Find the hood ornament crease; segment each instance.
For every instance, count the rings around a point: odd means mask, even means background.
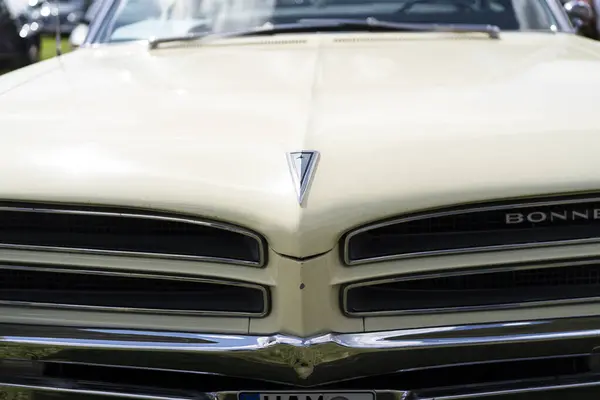
[[[286,153],[288,164],[297,195],[298,203],[302,206],[307,192],[312,182],[320,155],[318,151],[308,150],[301,150],[303,151],[291,152]]]

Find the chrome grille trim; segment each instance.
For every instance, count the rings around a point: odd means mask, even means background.
[[[600,336],[600,317],[573,317],[566,318],[531,320],[510,320],[484,324],[456,325],[371,332],[345,333],[325,333],[308,337],[298,337],[282,334],[265,335],[255,334],[222,334],[197,331],[152,331],[148,330],[8,324],[0,324],[0,347],[17,355],[9,358],[48,362],[77,363],[150,369],[171,370],[220,375],[310,387],[364,377],[395,373],[399,371],[463,364],[487,363],[500,361],[588,355],[597,347]],[[305,370],[300,361],[313,367],[311,376],[300,375]]]
[[[0,243],[0,248],[39,251],[46,251],[81,254],[128,256],[167,259],[184,260],[230,264],[263,268],[266,264],[266,247],[263,238],[250,230],[230,224],[199,219],[161,215],[157,213],[149,213],[144,211],[136,212],[114,212],[74,209],[70,209],[6,206],[0,205],[0,212],[6,211],[11,212],[57,214],[97,216],[120,218],[130,218],[174,222],[185,224],[197,225],[240,234],[248,237],[256,241],[259,251],[259,261],[257,262],[206,256],[180,255],[174,254],[152,253],[129,251],[94,249],[82,248],[28,245]]]
[[[0,306],[13,306],[39,308],[75,310],[100,311],[153,314],[174,315],[208,316],[229,317],[246,317],[261,318],[266,316],[270,313],[269,293],[268,289],[262,285],[225,279],[185,276],[179,275],[135,272],[104,271],[73,267],[68,268],[37,266],[26,266],[0,265],[0,270],[15,270],[78,274],[147,279],[153,279],[167,281],[183,281],[219,285],[248,288],[260,291],[262,295],[263,311],[259,313],[235,312],[205,311],[174,310],[145,308],[100,306],[32,302],[0,300]]]
[[[545,400],[549,397],[556,398],[585,400],[598,398],[600,390],[600,383],[594,375],[568,380],[559,378],[555,383],[542,379],[529,380],[526,386],[513,381],[503,382],[499,385],[475,385],[475,387],[460,387],[449,394],[443,392],[430,396],[428,392],[404,390],[399,389],[379,390],[319,390],[314,388],[290,390],[279,390],[275,392],[295,395],[299,393],[319,395],[325,393],[373,392],[376,400],[472,400],[486,398],[508,400],[506,399],[521,398],[526,393],[528,400]],[[273,393],[273,391],[230,391],[212,392],[190,391],[179,392],[160,388],[134,388],[124,385],[105,385],[94,382],[77,382],[69,381],[67,386],[63,380],[24,376],[0,379],[0,393],[7,392],[14,395],[14,399],[34,399],[50,397],[56,400],[80,400],[86,396],[95,399],[99,397],[118,400],[239,400],[241,393]],[[557,392],[561,392],[559,397]]]
[[[359,318],[427,314],[500,310],[566,305],[600,302],[600,297],[585,297],[574,299],[564,299],[490,305],[454,307],[447,307],[391,311],[357,312],[349,311],[347,303],[348,292],[354,288],[406,281],[473,275],[499,272],[506,272],[536,269],[591,265],[600,263],[600,258],[591,259],[543,263],[531,263],[515,265],[495,266],[487,266],[482,268],[472,267],[467,270],[440,272],[402,276],[397,276],[373,280],[367,280],[348,284],[343,286],[340,293],[342,310],[346,316]]]
[[[438,211],[426,212],[411,216],[396,218],[384,221],[376,222],[351,230],[342,236],[342,243],[341,250],[343,263],[347,266],[353,266],[388,261],[416,258],[430,256],[464,254],[497,251],[540,248],[557,246],[600,243],[600,237],[594,238],[531,243],[461,248],[446,250],[425,251],[367,258],[358,260],[351,260],[349,254],[349,243],[354,236],[372,230],[413,221],[441,217],[490,211],[507,210],[536,206],[570,205],[597,201],[600,202],[600,197],[596,195],[591,197],[569,198],[562,196],[563,200],[544,200],[513,203],[484,206],[484,205],[475,206],[455,205],[456,209],[445,211]],[[510,198],[503,201],[503,203],[511,202]],[[538,196],[546,198],[558,196]]]

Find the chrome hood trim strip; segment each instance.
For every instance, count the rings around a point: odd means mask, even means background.
[[[0,326],[0,358],[66,362],[162,369],[208,373],[290,384],[307,387],[365,376],[393,373],[401,370],[453,364],[540,357],[589,354],[600,345],[600,316],[591,317],[442,327],[353,334],[329,334],[308,338],[279,335],[269,336],[99,329],[4,324]],[[476,345],[478,351],[462,351]]]

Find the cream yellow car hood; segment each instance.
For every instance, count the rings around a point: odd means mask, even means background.
[[[231,40],[199,46],[165,46],[151,52],[141,43],[76,50],[73,54],[7,75],[0,80],[1,175],[0,198],[136,206],[189,213],[244,225],[265,235],[276,252],[301,258],[331,250],[345,230],[375,220],[426,208],[483,200],[600,188],[600,123],[597,116],[600,81],[600,48],[598,44],[569,34],[504,33],[499,41],[481,35],[407,34],[309,35]],[[286,152],[315,149],[322,154],[304,207],[299,206],[286,159]]]

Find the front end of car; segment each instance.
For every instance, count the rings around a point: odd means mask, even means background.
[[[261,234],[240,226],[189,215],[117,207],[5,202],[0,209],[2,253],[0,301],[2,305],[0,388],[30,398],[94,398],[103,396],[146,399],[251,399],[263,396],[326,396],[330,393],[351,399],[363,396],[374,399],[420,398],[429,399],[495,398],[591,398],[597,396],[600,330],[597,307],[600,291],[600,258],[597,254],[600,226],[600,199],[594,192],[574,195],[546,196],[464,204],[401,215],[347,229],[334,250],[303,259],[277,254]]]
[[[600,85],[598,49],[568,32],[429,29],[371,32],[368,20],[356,31],[335,25],[326,33],[256,31],[232,37],[168,37],[149,47],[147,41],[96,43],[14,73],[0,80],[0,125],[2,129],[0,204],[0,393],[11,399],[399,400],[522,399],[597,399],[600,394],[600,164],[597,121],[573,118],[558,98]],[[35,123],[45,129],[21,129],[28,117],[22,105],[38,106]],[[581,101],[577,115],[590,115],[597,102]],[[64,109],[77,103],[76,113]]]

